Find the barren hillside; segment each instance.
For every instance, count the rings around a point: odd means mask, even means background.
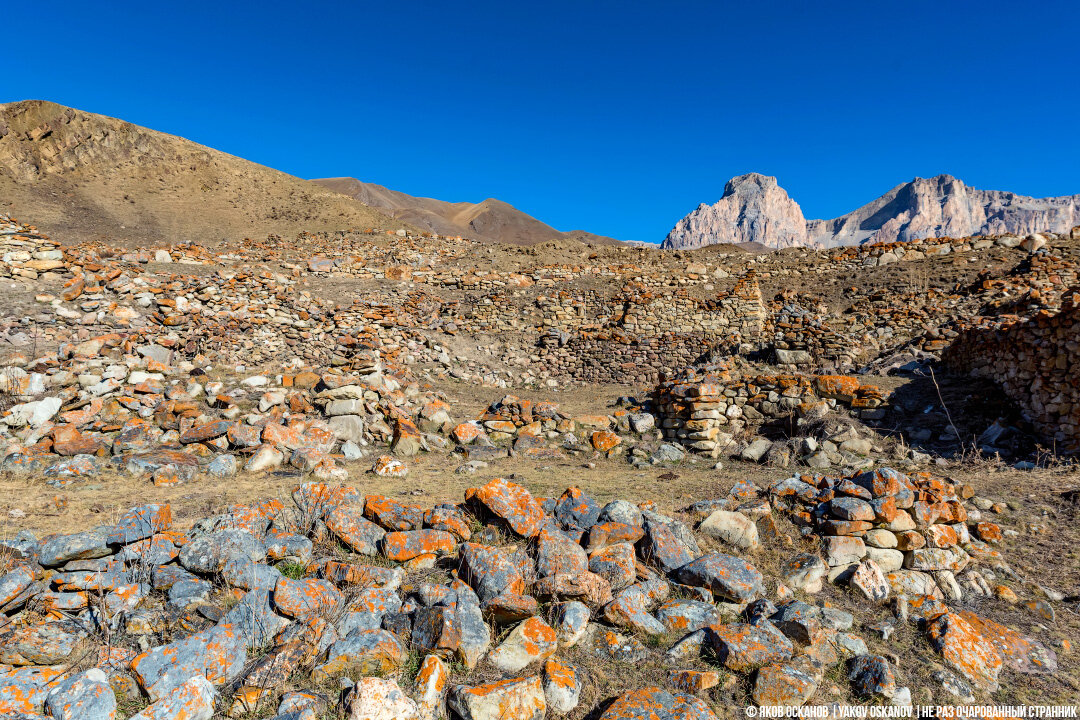
[[[318,179],[314,182],[384,211],[392,217],[440,235],[463,236],[486,242],[497,242],[519,245],[529,245],[563,239],[574,239],[585,243],[604,244],[618,244],[617,240],[584,231],[562,232],[502,201],[490,198],[478,203],[444,201],[430,198],[416,197],[375,184],[347,177]]]
[[[66,241],[109,238],[126,244],[195,241],[209,244],[224,238],[264,237],[271,232],[289,237],[301,231],[379,228],[397,229],[402,224],[361,203],[301,179],[185,140],[118,120],[42,101],[27,101],[0,105],[0,208],[34,219],[43,229]]]

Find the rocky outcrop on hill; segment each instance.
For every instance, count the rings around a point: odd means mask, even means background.
[[[885,243],[935,237],[956,237],[1043,232],[1063,233],[1080,223],[1080,195],[1036,199],[1009,192],[978,190],[947,174],[900,184],[866,206],[832,220],[804,220],[798,205],[777,185],[775,178],[751,174],[733,178],[726,186],[722,199],[711,207],[703,204],[676,224],[663,243],[664,248],[677,249],[696,248],[711,244],[757,242],[774,249],[803,245],[827,247],[871,243]]]

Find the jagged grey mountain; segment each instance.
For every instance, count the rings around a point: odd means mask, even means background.
[[[963,237],[968,235],[1043,232],[1066,232],[1080,223],[1080,195],[1036,199],[1003,191],[988,191],[971,188],[949,174],[900,184],[871,203],[833,220],[805,220],[798,204],[790,198],[773,177],[752,173],[730,179],[720,200],[714,205],[702,204],[676,224],[661,246],[668,249],[695,248],[712,244],[757,242],[774,249],[806,245],[822,247],[900,241],[930,237]]]
[[[664,241],[662,248],[695,248],[718,243],[736,244],[757,242],[775,249],[798,246],[807,244],[807,224],[800,208],[777,183],[776,178],[755,173],[751,173],[733,178],[727,182],[723,195],[717,203],[710,206],[703,203],[694,211],[679,221]]]

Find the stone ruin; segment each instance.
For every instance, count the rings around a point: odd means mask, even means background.
[[[1058,312],[1043,310],[1028,318],[1013,317],[989,318],[964,332],[943,355],[944,362],[955,370],[990,379],[999,384],[1007,395],[1021,406],[1026,416],[1044,435],[1055,452],[1066,454],[1080,453],[1080,286],[1066,294]]]
[[[812,700],[832,669],[839,668],[855,697],[872,702],[909,706],[912,694],[887,658],[869,651],[865,634],[889,636],[900,622],[925,635],[944,667],[934,676],[942,696],[969,703],[996,690],[1003,676],[1053,674],[1058,668],[1054,650],[971,610],[992,597],[1015,597],[1016,575],[996,548],[1002,531],[980,511],[1005,509],[943,478],[882,469],[850,476],[795,476],[760,487],[741,481],[725,496],[698,501],[675,517],[620,499],[602,505],[574,486],[556,498],[535,498],[522,486],[500,478],[467,490],[463,502],[426,508],[345,486],[308,482],[294,488],[290,506],[278,500],[236,506],[197,521],[186,533],[174,528],[169,504],[133,507],[111,524],[85,532],[37,538],[24,531],[2,545],[9,562],[0,582],[0,715],[113,720],[120,700],[133,720],[260,716],[286,720],[314,720],[329,711],[351,719],[422,720],[532,720],[565,715],[615,720],[643,717],[659,704],[670,717],[712,720],[718,704],[745,704],[725,677],[746,678],[750,701],[761,706],[797,706]],[[600,704],[592,688],[595,661],[646,667],[650,684]],[[856,614],[818,600],[827,585],[846,587],[863,602]],[[756,566],[762,548],[788,554],[777,575],[765,575]],[[1052,608],[1036,597],[1029,604],[1044,614]]]

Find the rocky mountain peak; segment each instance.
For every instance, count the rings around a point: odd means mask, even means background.
[[[702,205],[678,222],[664,241],[662,248],[695,248],[718,243],[757,243],[776,249],[802,245],[825,247],[866,243],[883,243],[933,237],[962,237],[984,234],[1066,232],[1080,222],[1080,195],[1036,199],[1010,192],[978,190],[949,174],[915,179],[897,186],[875,200],[847,214],[831,220],[804,220],[801,210],[772,177],[752,172],[727,181],[722,198],[714,205]]]
[[[741,193],[745,194],[749,192],[764,192],[771,188],[778,188],[777,177],[764,175],[759,173],[748,173],[742,175],[736,176],[727,181],[725,185],[724,196]]]
[[[800,208],[778,184],[775,177],[752,172],[729,179],[719,201],[711,206],[703,204],[679,222],[663,242],[662,248],[695,248],[719,242],[736,243],[759,242],[773,249],[807,244],[806,222]]]

